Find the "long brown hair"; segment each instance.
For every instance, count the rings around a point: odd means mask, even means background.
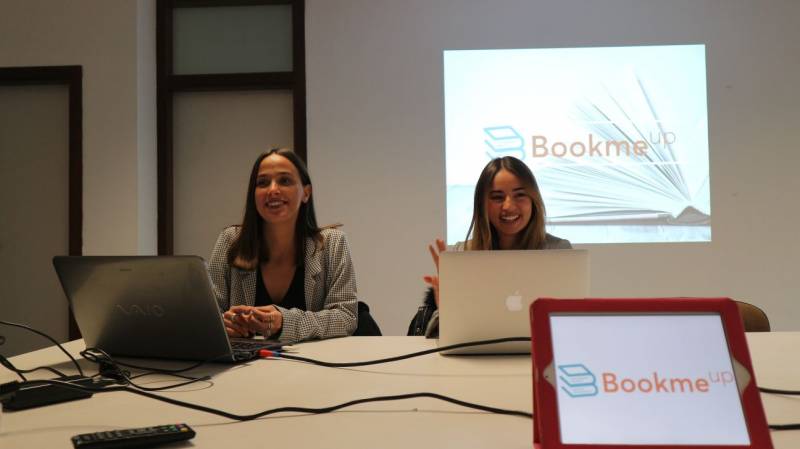
[[[508,156],[491,160],[484,168],[476,184],[474,199],[473,217],[467,233],[467,240],[464,245],[466,250],[486,250],[499,249],[499,238],[496,230],[489,220],[486,205],[487,199],[495,177],[501,170],[507,170],[519,179],[532,201],[532,213],[529,222],[521,232],[517,249],[540,249],[544,247],[546,238],[545,225],[545,207],[535,177],[527,165],[517,158]]]
[[[267,243],[263,238],[263,231],[264,221],[257,210],[254,196],[259,169],[262,161],[266,158],[274,154],[284,157],[294,165],[298,172],[303,186],[311,186],[311,180],[306,166],[296,153],[287,148],[273,148],[257,157],[251,171],[247,192],[244,216],[241,223],[239,235],[230,248],[227,256],[229,264],[242,269],[251,270],[257,268],[259,262],[269,261],[269,249]],[[304,251],[306,239],[310,237],[318,243],[322,241],[321,230],[317,224],[312,194],[306,202],[301,203],[298,214],[295,230],[295,255],[297,265],[303,262],[305,256]]]

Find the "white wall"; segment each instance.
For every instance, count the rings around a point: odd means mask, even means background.
[[[465,0],[306,0],[309,158],[321,223],[343,221],[352,247],[361,297],[368,301],[385,333],[402,335],[423,294],[422,275],[433,270],[425,244],[445,232],[444,189],[442,54],[443,49],[522,48],[698,43],[707,44],[708,86],[713,242],[705,244],[662,244],[586,245],[591,251],[594,296],[725,295],[753,302],[766,310],[776,330],[800,329],[800,242],[796,230],[800,215],[795,194],[800,191],[798,138],[800,133],[800,93],[799,2],[792,0],[607,0],[601,1]]]
[[[42,0],[3,0],[0,16],[0,67],[71,65],[83,65],[83,254],[121,254],[156,253],[155,66],[155,9],[153,0],[124,1],[92,0],[66,1]]]

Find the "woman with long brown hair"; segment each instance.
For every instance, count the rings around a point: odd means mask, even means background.
[[[290,149],[273,149],[257,157],[251,171],[243,220],[240,225],[228,227],[220,235],[213,250],[209,269],[227,333],[233,337],[248,336],[257,333],[286,342],[351,335],[357,326],[357,308],[355,276],[345,235],[333,226],[318,228],[313,204],[311,179],[303,161]]]

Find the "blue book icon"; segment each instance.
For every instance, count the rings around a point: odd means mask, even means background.
[[[504,126],[488,127],[483,129],[484,133],[490,138],[484,141],[489,148],[486,153],[492,159],[508,155],[515,156],[520,159],[525,159],[524,138],[511,126]]]
[[[594,396],[598,394],[598,389],[596,385],[596,378],[592,372],[583,364],[569,364],[558,366],[560,385],[561,389],[568,395],[573,398]]]

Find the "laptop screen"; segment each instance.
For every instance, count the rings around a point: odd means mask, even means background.
[[[700,445],[750,445],[750,439],[722,321],[719,313],[664,313],[642,314],[605,313],[601,314],[573,313],[552,313],[550,319],[561,442],[567,444]]]

